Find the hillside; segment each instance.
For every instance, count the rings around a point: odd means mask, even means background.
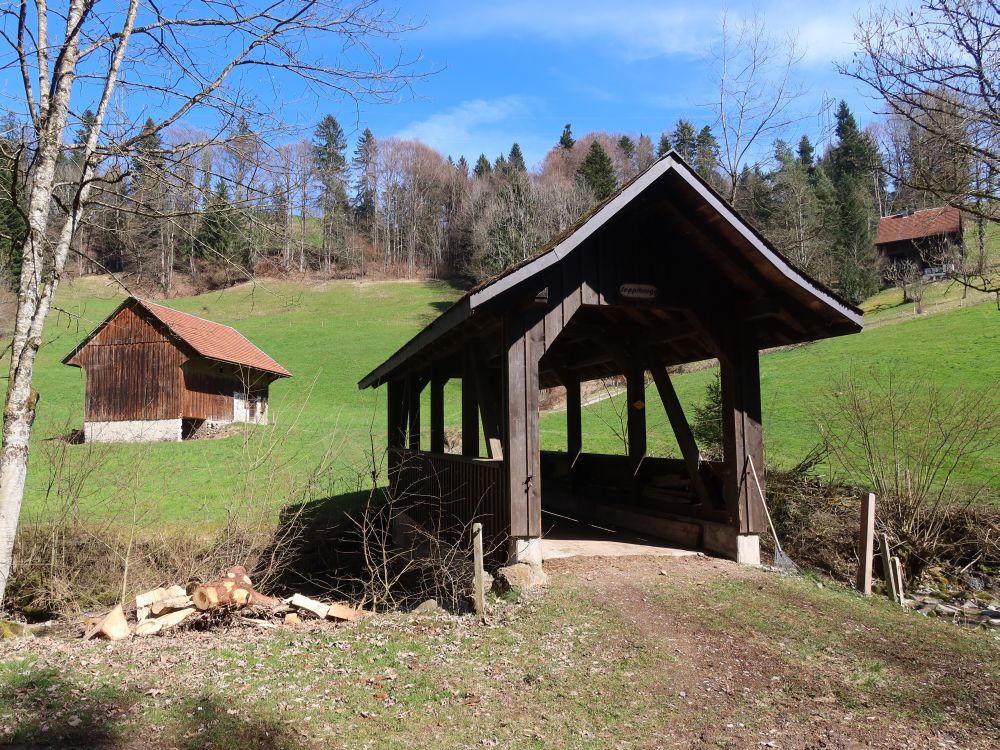
[[[57,438],[82,424],[83,373],[60,364],[61,358],[120,301],[120,294],[101,277],[87,277],[63,286],[40,352],[37,385],[41,397],[25,512],[40,511],[59,485],[96,510],[113,494],[117,514],[125,497],[135,511],[175,520],[217,522],[234,500],[272,506],[307,494],[311,497],[336,495],[356,488],[368,475],[366,456],[373,442],[379,452],[384,439],[384,395],[373,391],[358,392],[356,382],[455,299],[461,291],[440,282],[329,282],[306,286],[277,282],[170,301],[175,308],[235,326],[295,374],[272,387],[272,426],[245,430],[226,438],[185,443],[136,446],[68,446]],[[909,320],[907,310],[893,304],[890,291],[882,301],[881,320],[904,320],[894,325],[880,325],[857,336],[827,341],[767,355],[761,359],[768,459],[784,466],[798,461],[816,441],[815,414],[840,375],[876,366],[893,367],[946,388],[984,387],[1000,378],[995,352],[1000,351],[1000,315],[991,304],[979,304]],[[619,451],[621,446],[610,426],[617,423],[611,400],[584,409],[584,445],[588,450]],[[649,389],[650,451],[658,455],[677,452],[653,388]],[[676,384],[687,409],[701,399],[710,370],[678,376]],[[542,447],[557,449],[564,445],[563,416],[557,412],[542,416]],[[983,463],[969,468],[969,481],[995,480],[998,467]],[[446,396],[447,421],[457,422],[458,392],[453,386]]]

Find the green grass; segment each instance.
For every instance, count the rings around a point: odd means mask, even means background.
[[[47,512],[46,494],[54,476],[63,493],[99,514],[104,500],[117,497],[114,512],[121,513],[121,498],[136,498],[137,511],[174,521],[218,523],[235,502],[275,505],[292,500],[337,495],[356,489],[358,477],[368,477],[367,456],[373,443],[380,456],[385,432],[385,397],[383,391],[358,391],[355,384],[455,299],[461,291],[440,282],[361,283],[342,281],[303,286],[290,283],[270,283],[170,301],[178,309],[233,325],[292,371],[295,377],[274,383],[271,396],[273,424],[224,439],[136,446],[67,446],[54,438],[82,424],[84,372],[59,364],[63,356],[121,301],[120,294],[97,277],[62,285],[57,303],[61,311],[51,315],[39,355],[36,384],[41,397],[35,428],[25,507],[26,514]],[[873,367],[891,368],[946,389],[985,388],[999,379],[1000,315],[991,304],[979,304],[763,356],[761,360],[766,447],[769,462],[787,466],[799,461],[817,441],[816,417],[839,377]],[[623,450],[609,425],[618,423],[611,402],[606,401],[584,408],[584,449],[614,453]],[[662,408],[652,386],[648,391],[649,446],[653,455],[679,455]],[[705,370],[676,377],[676,386],[689,415],[713,372]],[[562,411],[542,415],[541,446],[558,450],[565,446],[565,419]],[[963,478],[970,482],[995,482],[998,466],[994,456],[968,467]],[[456,382],[446,391],[446,421],[456,425],[460,400]],[[97,468],[84,479],[79,468],[89,463]],[[310,486],[302,488],[319,467],[323,467]]]

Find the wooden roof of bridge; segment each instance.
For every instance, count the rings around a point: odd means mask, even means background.
[[[608,256],[633,254],[670,284],[671,294],[653,304],[639,306],[605,303],[580,307],[566,324],[574,335],[560,337],[560,367],[570,364],[582,380],[621,373],[620,363],[592,351],[622,328],[642,329],[641,348],[659,363],[676,364],[715,357],[716,353],[708,327],[725,328],[737,320],[741,331],[750,332],[760,349],[858,332],[863,326],[863,313],[789,262],[672,150],[574,225],[524,261],[467,291],[458,301],[359,382],[359,388],[373,387],[469,351],[469,344],[485,337],[491,341],[504,316],[524,306],[555,267],[600,248]],[[554,385],[560,378],[543,362],[543,386]]]

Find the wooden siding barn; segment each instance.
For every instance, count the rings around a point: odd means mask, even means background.
[[[857,332],[862,328],[862,313],[792,266],[674,152],[669,153],[570,229],[521,264],[471,290],[358,384],[362,388],[388,386],[389,491],[409,504],[417,520],[435,524],[482,522],[492,548],[505,544],[512,561],[539,562],[544,509],[633,530],[753,563],[759,560],[759,534],[767,527],[763,504],[765,487],[759,350]],[[707,461],[697,445],[666,368],[715,357],[721,364],[724,454],[721,461]],[[626,382],[628,450],[617,456],[583,452],[580,383],[616,375]],[[566,388],[567,445],[565,451],[542,452],[539,445],[539,390],[556,386]],[[666,458],[647,455],[646,388],[657,391],[683,457]],[[461,378],[462,455],[445,454],[444,413],[445,383]],[[430,387],[429,444],[422,444],[421,392]]]
[[[942,263],[945,250],[950,246],[961,248],[963,244],[963,232],[961,212],[957,207],[947,206],[914,211],[909,211],[880,219],[876,240],[877,252],[886,265],[906,261],[914,263],[921,271]]]
[[[291,374],[232,328],[130,296],[65,358],[62,363],[85,370],[84,436],[87,442],[146,442],[183,439],[206,424],[217,425],[236,421],[267,424],[269,383]]]

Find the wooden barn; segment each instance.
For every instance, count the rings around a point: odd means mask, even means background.
[[[963,247],[963,231],[961,211],[953,205],[913,211],[908,211],[880,219],[876,240],[876,248],[880,258],[888,264],[909,261],[922,270],[940,264],[943,253],[948,246]]]
[[[573,513],[575,517],[651,535],[751,563],[759,560],[759,534],[767,528],[762,499],[766,485],[758,352],[763,349],[853,333],[862,329],[862,313],[792,266],[672,151],[536,255],[472,290],[358,383],[360,388],[387,386],[389,479],[394,495],[414,499],[413,520],[464,524],[479,519],[494,547],[504,546],[511,561],[539,563],[544,510]],[[696,444],[667,367],[715,358],[721,362],[724,450],[721,461],[707,461]],[[581,421],[581,382],[621,375],[627,384],[627,450],[616,456],[587,452]],[[554,386],[566,387],[566,443],[564,451],[541,451],[539,443],[539,391]],[[658,393],[683,458],[652,457],[647,451],[646,388]],[[461,379],[461,456],[445,452],[445,383]],[[421,393],[429,387],[429,444],[421,436]]]
[[[84,439],[88,442],[138,442],[177,441],[196,433],[199,429],[234,422],[266,424],[268,420],[268,394],[271,381],[292,375],[235,329],[130,296],[65,358],[62,363],[84,369],[86,382],[85,393]]]

